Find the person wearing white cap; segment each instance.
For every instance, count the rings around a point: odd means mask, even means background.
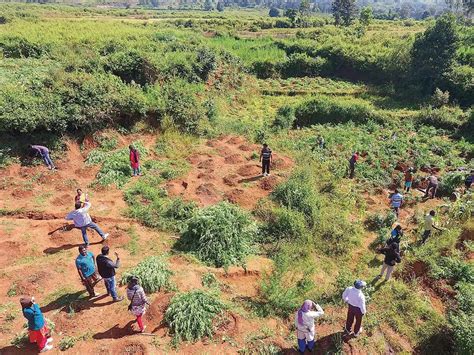
[[[364,295],[361,290],[366,286],[366,282],[360,280],[356,280],[353,287],[346,288],[342,295],[343,301],[348,304],[348,311],[345,329],[344,329],[347,334],[351,334],[352,333],[351,329],[355,318],[354,335],[355,337],[359,336],[362,331],[361,325],[363,316],[366,312],[366,300]]]

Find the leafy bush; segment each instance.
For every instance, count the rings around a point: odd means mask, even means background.
[[[131,276],[136,276],[140,280],[140,284],[146,293],[153,293],[161,290],[162,289],[169,290],[173,288],[170,278],[173,273],[169,268],[168,262],[162,257],[152,256],[145,259],[134,268],[123,273],[121,281],[122,286],[126,284]]]
[[[2,39],[0,43],[0,48],[6,58],[38,58],[42,56],[47,54],[51,49],[49,44],[45,44],[35,43],[31,42],[25,38],[14,36],[9,36]]]
[[[232,265],[240,265],[245,267],[245,260],[252,250],[252,244],[256,235],[256,226],[248,214],[236,206],[226,202],[221,203],[198,210],[187,222],[185,230],[176,246],[183,250],[192,252],[201,260],[216,267],[223,267],[226,269]]]
[[[305,217],[301,212],[294,211],[288,208],[285,207],[279,208],[273,211],[273,216],[268,220],[263,232],[265,242],[273,242],[285,240],[295,240],[304,236],[308,233]]]
[[[194,69],[199,77],[204,81],[208,80],[210,73],[216,69],[218,64],[217,60],[217,56],[213,49],[205,47],[197,49],[197,56],[196,61],[194,64]]]
[[[458,129],[467,122],[467,117],[461,109],[454,107],[443,107],[436,109],[429,106],[421,109],[416,120],[417,123],[431,126],[452,131]]]
[[[333,124],[351,121],[357,123],[365,123],[370,120],[384,121],[385,118],[383,114],[375,111],[373,107],[363,101],[354,99],[352,100],[341,100],[324,96],[320,96],[308,100],[297,106],[295,112],[296,119],[295,124],[302,127],[316,124],[331,123]]]
[[[173,332],[175,343],[183,340],[188,341],[196,341],[204,337],[212,337],[214,332],[213,325],[213,321],[218,315],[222,313],[225,308],[224,304],[214,295],[200,290],[194,290],[189,292],[176,295],[172,299],[170,304],[165,313],[165,320]]]
[[[387,212],[385,216],[379,213],[375,213],[370,215],[366,218],[365,223],[368,229],[372,231],[377,231],[384,228],[390,228],[396,220],[397,219],[395,214],[394,213],[390,211],[391,212]]]
[[[439,184],[438,193],[442,196],[450,196],[454,192],[461,186],[463,185],[465,178],[465,173],[459,172],[451,172],[443,175],[442,179],[441,179]]]
[[[153,84],[158,75],[158,71],[154,64],[140,53],[134,50],[123,52],[121,51],[115,52],[107,57],[107,62],[105,66],[105,70],[109,71],[115,75],[119,76],[124,81],[128,83],[134,82],[140,85]]]
[[[64,336],[60,341],[58,345],[58,347],[61,351],[65,351],[74,347],[78,339],[76,337],[72,336]]]
[[[444,92],[438,88],[436,88],[435,91],[431,97],[431,103],[434,108],[439,108],[448,104],[449,102],[449,92],[447,91]]]
[[[455,347],[458,353],[464,355],[472,354],[472,349],[474,349],[474,322],[472,321],[473,315],[472,313],[466,313],[462,311],[458,311],[460,312],[451,313],[449,318],[453,331]]]
[[[281,68],[280,71],[283,77],[306,77],[304,76],[312,77],[320,75],[324,71],[327,64],[327,60],[323,58],[319,57],[314,58],[309,56],[305,53],[294,53],[289,56],[288,60],[281,64]]]
[[[456,297],[458,302],[459,309],[465,312],[470,314],[474,314],[474,284],[466,282],[459,282],[456,286],[457,292],[458,292]]]
[[[275,119],[272,125],[277,128],[282,129],[289,129],[293,127],[293,124],[295,120],[295,114],[294,109],[292,106],[288,105],[284,105],[278,109]]]
[[[281,63],[277,62],[273,60],[260,60],[262,61],[257,61],[253,62],[251,70],[253,74],[254,74],[260,79],[264,79],[275,78],[279,76]]]
[[[219,282],[217,278],[214,273],[210,272],[206,272],[208,273],[203,274],[201,278],[201,282],[203,286],[210,288],[214,288],[219,286]]]
[[[471,264],[457,258],[451,257],[440,257],[440,258],[436,265],[431,266],[434,268],[431,271],[432,276],[437,279],[442,278],[449,279],[455,282],[463,282],[474,283],[474,265]]]

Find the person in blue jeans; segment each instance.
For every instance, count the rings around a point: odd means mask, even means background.
[[[39,154],[43,159],[48,168],[51,170],[55,169],[55,166],[51,159],[49,154],[49,150],[47,147],[39,145],[29,145],[30,149],[36,154]]]
[[[116,283],[115,278],[116,270],[120,265],[120,260],[119,256],[117,252],[115,252],[116,260],[114,263],[108,256],[110,250],[108,246],[103,246],[101,250],[101,254],[97,256],[96,260],[97,264],[98,273],[103,279],[107,290],[107,294],[111,296],[115,302],[123,301],[123,297],[119,297],[116,290]]]
[[[104,233],[97,224],[93,222],[88,212],[91,206],[91,202],[84,202],[84,208],[82,202],[76,200],[75,206],[75,210],[70,212],[65,219],[68,220],[73,220],[75,227],[81,229],[83,239],[86,246],[89,245],[89,242],[87,234],[87,228],[90,228],[94,230],[102,237],[103,241],[105,241],[109,235],[108,233]]]

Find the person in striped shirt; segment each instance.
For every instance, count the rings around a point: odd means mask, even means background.
[[[263,145],[262,151],[261,149],[260,159],[259,159],[262,164],[262,176],[266,176],[270,175],[270,167],[272,160],[272,151],[265,142]]]
[[[391,206],[393,209],[398,219],[399,215],[399,210],[403,202],[403,196],[399,193],[398,189],[397,191],[396,189],[390,198]]]

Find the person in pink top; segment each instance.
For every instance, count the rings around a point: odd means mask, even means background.
[[[140,167],[139,158],[140,158],[138,150],[131,145],[129,147],[130,152],[129,159],[130,157],[130,162],[133,172],[133,176],[139,176],[140,174]]]

